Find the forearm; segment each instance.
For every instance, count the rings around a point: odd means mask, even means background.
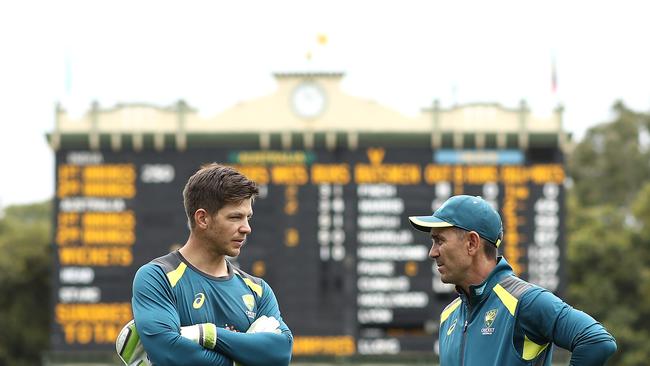
[[[226,356],[238,362],[247,366],[284,365],[289,365],[291,357],[292,345],[292,338],[289,332],[279,334],[271,333],[243,333],[233,332],[223,328],[219,328],[217,332],[217,341],[216,350]]]
[[[604,365],[607,360],[613,355],[617,348],[615,340],[600,324],[596,323],[584,330],[580,335],[576,337],[575,343],[572,350],[572,355],[570,365],[575,366],[599,366]]]
[[[165,332],[152,335],[143,335],[141,332],[141,340],[150,358],[156,366],[163,366],[204,365],[231,366],[233,363],[231,359],[220,353],[214,350],[205,348],[191,340],[181,336],[180,334],[172,332]]]
[[[572,366],[602,366],[616,350],[616,343],[613,341],[605,341],[597,344],[589,345],[581,345],[576,347],[572,353],[570,364]]]

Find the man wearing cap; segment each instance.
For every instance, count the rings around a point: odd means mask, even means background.
[[[431,233],[432,245],[429,255],[436,262],[442,282],[454,284],[459,296],[444,309],[440,317],[439,338],[440,363],[444,366],[464,365],[468,366],[481,365],[539,365],[550,366],[552,361],[552,343],[572,352],[570,365],[603,365],[616,350],[615,340],[599,323],[586,313],[573,308],[548,290],[524,281],[516,276],[506,259],[496,255],[503,237],[502,221],[498,213],[483,198],[466,195],[452,196],[430,216],[412,216],[408,218],[415,229]]]

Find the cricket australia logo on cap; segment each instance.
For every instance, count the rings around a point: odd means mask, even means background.
[[[496,329],[492,327],[492,326],[496,318],[498,310],[496,309],[491,309],[485,313],[484,319],[484,323],[485,327],[481,329],[482,336],[483,335],[492,335]]]
[[[244,294],[246,295],[242,295],[242,299],[247,309],[246,314],[249,318],[254,319],[255,319],[256,315],[257,314],[253,311],[255,304],[255,300],[253,295],[249,294]]]

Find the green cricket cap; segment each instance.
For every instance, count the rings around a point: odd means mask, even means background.
[[[461,195],[457,195],[450,198],[429,216],[410,216],[409,220],[412,226],[418,230],[425,232],[430,232],[431,228],[442,227],[457,227],[469,231],[476,231],[480,236],[498,247],[501,243],[503,236],[503,230],[502,221],[500,215],[493,209],[491,205],[479,196]]]

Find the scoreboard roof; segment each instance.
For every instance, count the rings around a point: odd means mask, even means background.
[[[344,74],[340,72],[287,72],[274,74],[277,87],[272,94],[241,102],[216,115],[207,117],[200,114],[183,101],[164,107],[142,104],[121,104],[104,109],[94,102],[89,111],[80,117],[69,115],[61,106],[57,107],[55,130],[47,136],[53,149],[86,147],[95,150],[105,146],[114,150],[129,149],[139,150],[150,146],[158,150],[169,147],[183,150],[188,147],[210,146],[222,136],[229,140],[250,140],[260,149],[301,147],[308,148],[318,147],[320,138],[322,145],[330,148],[343,145],[354,149],[363,145],[363,141],[381,139],[385,136],[396,136],[410,143],[415,141],[432,148],[514,148],[527,149],[530,145],[565,149],[569,138],[562,125],[562,106],[558,107],[552,115],[540,116],[533,114],[524,100],[515,108],[507,108],[494,103],[477,103],[443,108],[437,100],[414,116],[407,116],[371,100],[349,95],[341,90],[340,83]]]

